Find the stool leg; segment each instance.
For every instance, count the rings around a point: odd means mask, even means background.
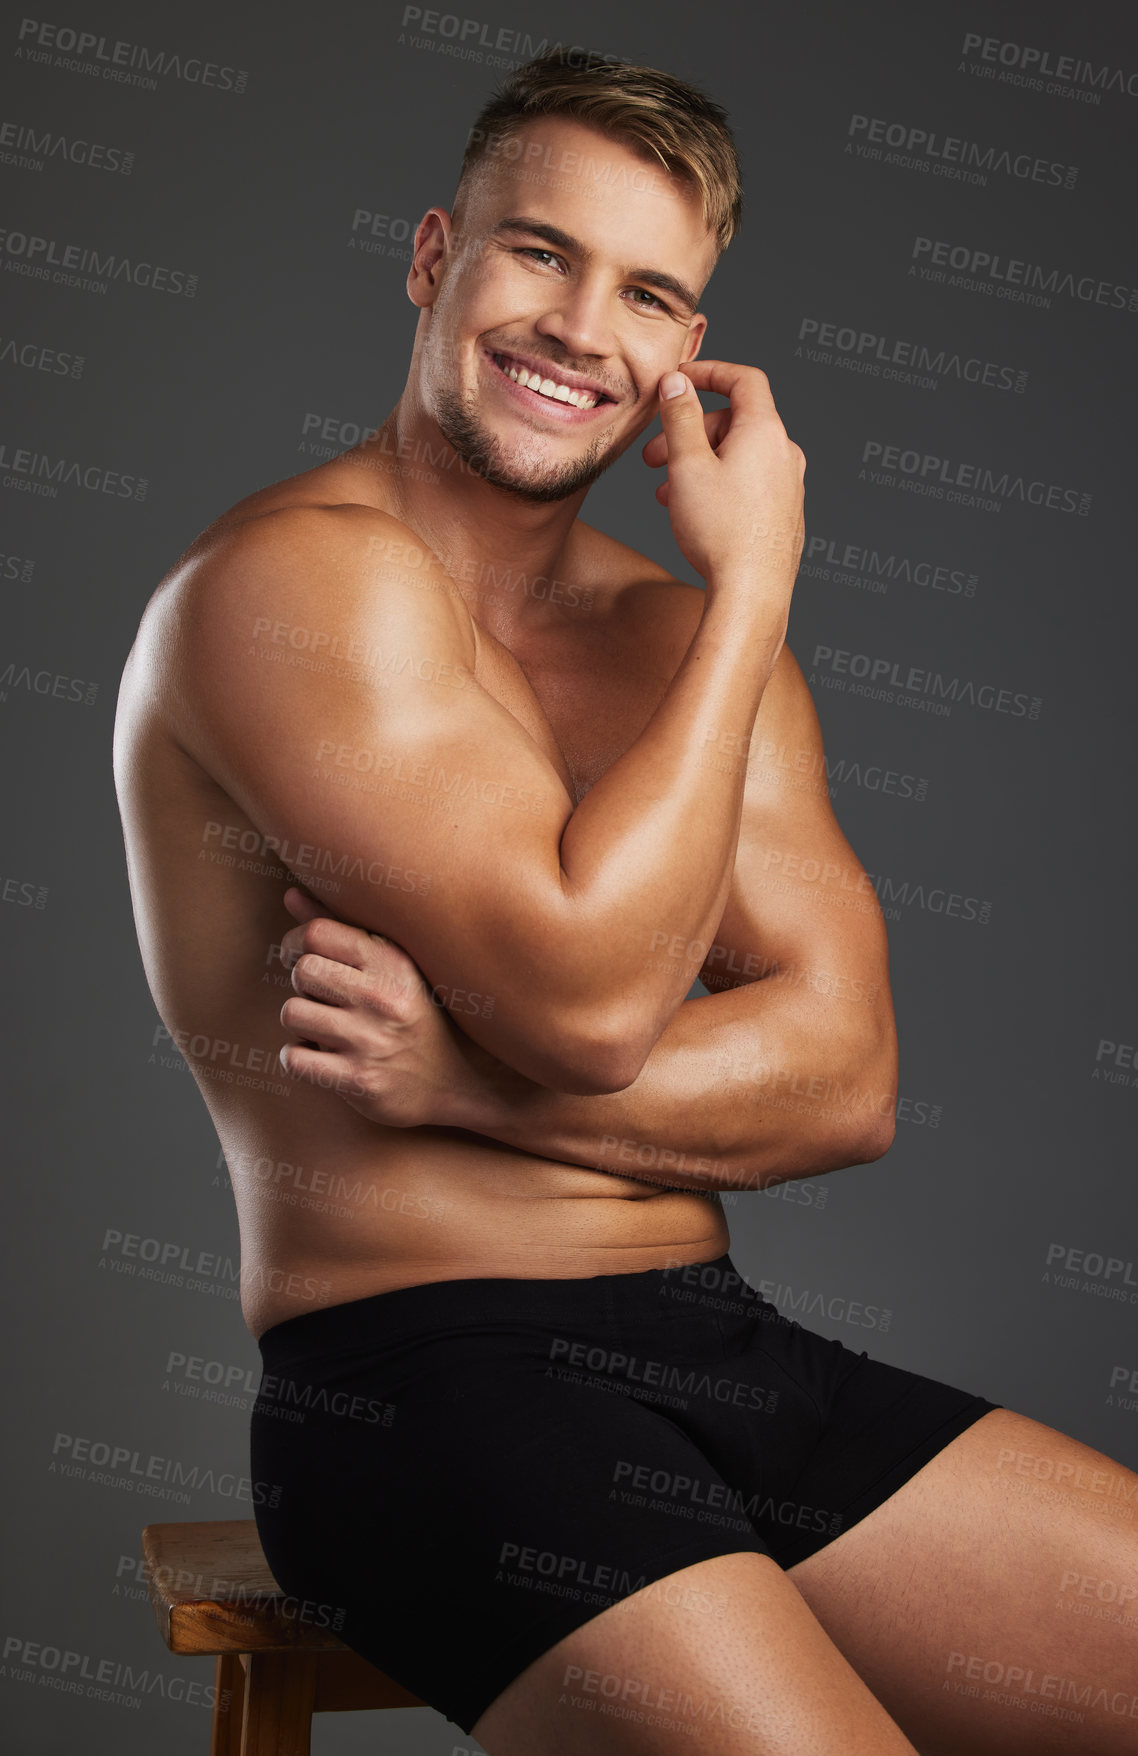
[[[253,1652],[242,1657],[245,1668],[241,1756],[310,1756],[311,1723],[316,1687],[317,1655],[312,1652]]]
[[[215,1698],[211,1726],[210,1756],[240,1756],[243,1713],[244,1673],[239,1654],[227,1653],[218,1655],[215,1680]]]

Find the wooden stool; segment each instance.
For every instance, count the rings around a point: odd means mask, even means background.
[[[297,1604],[283,1595],[265,1560],[254,1520],[149,1525],[141,1534],[152,1606],[168,1649],[186,1655],[217,1654],[216,1690],[211,1729],[210,1756],[309,1756],[312,1712],[421,1706],[425,1704],[342,1644],[326,1624],[332,1607]]]

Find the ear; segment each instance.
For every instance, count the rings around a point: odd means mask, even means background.
[[[433,208],[425,214],[416,231],[413,260],[407,279],[407,292],[412,303],[421,308],[432,306],[438,295],[442,281],[442,266],[448,253],[453,224],[451,216],[445,209]]]
[[[697,313],[692,320],[681,358],[681,363],[685,363],[696,358],[699,353],[707,327],[707,318],[702,314]]]

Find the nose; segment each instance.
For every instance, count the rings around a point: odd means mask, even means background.
[[[607,359],[615,352],[615,338],[606,294],[603,288],[584,279],[563,285],[554,303],[536,322],[538,332],[558,342],[570,357],[577,358]]]

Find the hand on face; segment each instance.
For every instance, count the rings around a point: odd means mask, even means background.
[[[768,593],[774,588],[781,609],[787,609],[802,547],[804,455],[787,435],[775,407],[766,376],[759,368],[696,358],[660,379],[660,413],[663,430],[641,450],[645,462],[655,469],[667,465],[668,479],[655,491],[659,503],[667,507],[678,547],[709,585],[729,576],[764,581]],[[704,412],[696,391],[709,390],[729,397],[729,407]]]

